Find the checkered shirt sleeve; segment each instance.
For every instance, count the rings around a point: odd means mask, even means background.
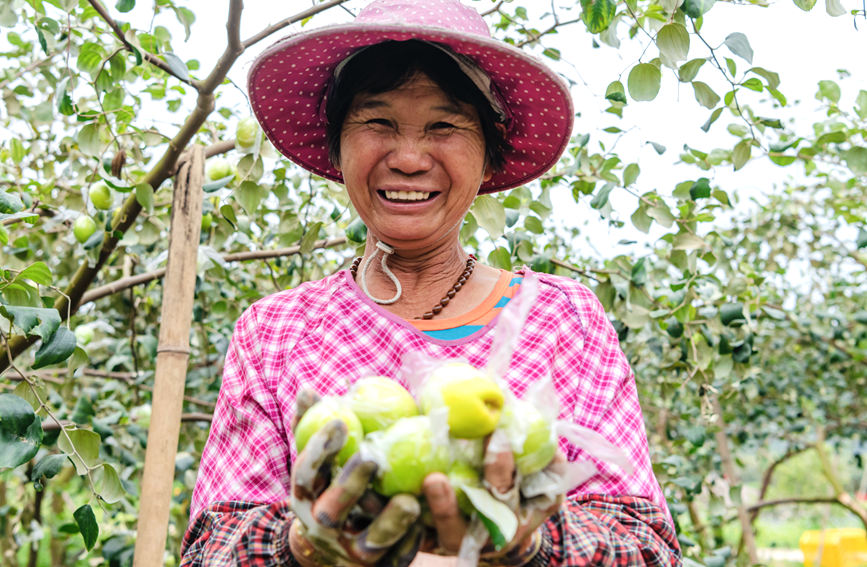
[[[491,350],[494,321],[478,333],[458,341],[432,339],[370,301],[358,289],[347,270],[265,298],[248,308],[238,321],[226,358],[222,383],[208,441],[203,452],[191,506],[191,525],[185,549],[186,556],[206,547],[201,538],[223,540],[221,524],[231,531],[269,529],[262,526],[263,517],[254,509],[214,514],[215,502],[274,503],[286,502],[295,452],[291,428],[295,396],[301,388],[312,388],[322,395],[344,395],[353,382],[367,375],[385,375],[399,379],[403,356],[414,351],[439,359],[462,358],[478,368],[485,365]],[[518,397],[522,397],[531,383],[551,379],[559,400],[559,417],[595,430],[626,452],[635,469],[631,475],[597,461],[601,473],[569,494],[574,497],[606,496],[635,497],[649,502],[669,518],[666,503],[651,468],[644,425],[633,376],[611,324],[592,291],[570,279],[540,274],[541,290],[525,324],[504,380]],[[570,460],[593,458],[561,439],[562,448]],[[207,515],[212,528],[194,533],[202,514]],[[256,522],[237,518],[254,513]],[[245,535],[239,541],[256,541]]]

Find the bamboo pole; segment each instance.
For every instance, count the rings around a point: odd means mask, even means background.
[[[194,146],[188,161],[182,164],[174,187],[169,244],[169,250],[164,287],[152,404],[152,414],[145,459],[134,560],[134,567],[149,567],[162,565],[167,535],[176,454],[180,430],[186,372],[189,356],[189,343],[202,212],[204,168],[204,152],[202,146]]]

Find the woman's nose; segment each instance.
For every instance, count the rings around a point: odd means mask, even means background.
[[[422,135],[402,135],[395,138],[393,147],[386,157],[386,165],[391,169],[407,175],[422,173],[429,170],[433,165],[433,159],[430,153],[429,145]]]

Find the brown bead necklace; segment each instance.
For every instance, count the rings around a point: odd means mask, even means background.
[[[414,319],[431,319],[437,315],[448,305],[450,301],[462,288],[471,275],[474,269],[477,260],[473,255],[469,255],[464,270],[450,290],[446,294],[431,310]],[[356,279],[357,271],[362,261],[363,257],[358,257],[354,259],[350,269],[353,279]]]

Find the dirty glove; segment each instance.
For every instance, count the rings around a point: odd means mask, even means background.
[[[456,496],[447,476],[439,473],[433,473],[425,479],[423,490],[431,511],[436,532],[436,553],[455,555],[468,551],[461,546],[467,534],[484,544],[478,559],[480,564],[489,564],[513,566],[525,565],[536,555],[542,543],[541,525],[558,510],[564,498],[563,494],[547,492],[526,497],[522,496],[522,481],[515,468],[514,456],[507,442],[492,442],[488,439],[484,464],[484,485],[495,498],[509,507],[515,514],[518,520],[518,527],[514,537],[499,550],[495,550],[481,521],[468,522],[459,510]],[[547,468],[534,475],[543,475],[553,483],[558,483],[565,473],[566,458],[559,451]]]
[[[295,559],[304,567],[331,565],[346,567],[379,565],[383,566],[406,567],[416,555],[422,535],[422,529],[417,521],[421,508],[415,497],[407,494],[398,494],[386,500],[367,489],[377,470],[376,463],[359,452],[350,458],[336,476],[332,478],[333,460],[348,438],[347,427],[341,420],[333,420],[312,436],[292,467],[291,492],[291,506],[297,521],[292,521],[289,537],[290,548]],[[317,401],[318,397],[309,390],[298,394],[293,430],[303,413]]]

